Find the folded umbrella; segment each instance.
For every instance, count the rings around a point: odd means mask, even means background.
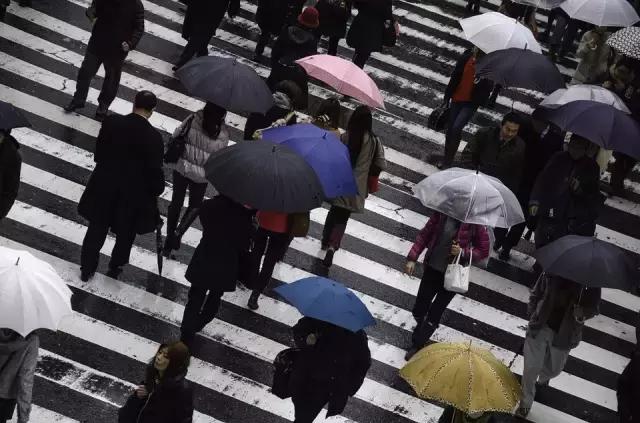
[[[538,108],[533,112],[533,117],[539,120],[545,120],[555,124],[563,130],[577,134],[606,149],[623,153],[635,158],[640,158],[640,124],[630,116],[610,105],[592,101],[579,100],[564,105],[555,109]]]
[[[288,302],[299,310],[302,315],[324,321],[349,330],[356,332],[366,327],[375,325],[376,321],[367,308],[357,296],[343,285],[335,281],[321,277],[308,277],[292,283],[279,286],[274,290]]]
[[[192,60],[179,69],[176,73],[190,95],[215,104],[229,111],[236,112],[248,112],[265,113],[274,105],[272,94],[264,80],[249,66],[239,63],[236,59],[211,56],[204,56]]]
[[[517,379],[509,369],[490,352],[467,343],[437,343],[428,346],[417,352],[400,371],[400,376],[409,383],[419,397],[450,405],[467,414],[490,412],[500,412],[511,413],[519,401],[521,389]]]
[[[498,12],[488,12],[483,14],[459,20],[466,39],[473,44],[486,53],[509,48],[528,49],[537,53],[542,53],[541,47],[535,38],[531,30],[516,20]]]
[[[414,192],[423,205],[462,222],[488,226],[508,228],[524,221],[524,216],[519,202],[514,194],[497,179],[482,173],[466,169],[456,168],[452,168],[435,173],[426,178],[415,186]]]
[[[629,290],[636,284],[640,275],[637,265],[627,252],[614,245],[596,238],[573,235],[567,235],[545,246],[534,253],[534,257],[547,273],[561,277],[589,287],[598,287]]]
[[[6,102],[0,101],[0,130],[9,130],[14,128],[25,127],[30,127],[31,125],[22,112],[21,112],[11,104]]]
[[[629,114],[631,113],[622,99],[616,94],[610,90],[599,86],[587,84],[574,84],[565,89],[560,89],[555,91],[548,96],[540,103],[539,107],[544,107],[550,109],[554,109],[566,104],[574,101],[585,100],[598,102],[610,105],[623,112]]]
[[[358,191],[354,177],[348,149],[333,132],[328,131],[311,124],[299,124],[272,128],[262,131],[262,139],[287,146],[300,155],[314,169],[323,188],[326,198],[335,198],[341,196],[351,196],[356,195]]]
[[[626,27],[631,26],[640,20],[640,18],[631,4],[628,0],[567,0],[559,6],[568,14],[570,18],[579,20],[603,27]]]
[[[499,50],[488,54],[479,60],[476,65],[476,75],[480,78],[487,78],[504,87],[510,87],[530,89],[546,93],[550,93],[558,89],[565,88],[564,78],[553,62],[543,55],[527,50],[510,48],[503,50]]]
[[[289,147],[265,141],[263,142],[242,142],[223,149],[211,155],[205,165],[206,178],[219,192],[238,202],[259,210],[288,213],[303,212],[319,207],[324,199],[323,188],[313,168],[301,157]]]
[[[35,257],[29,252],[16,250],[0,246],[0,328],[10,328],[24,337],[34,330],[42,328],[57,330],[62,318],[73,313],[70,300],[72,293],[66,284],[48,263]]]
[[[360,101],[364,104],[376,108],[385,108],[383,97],[374,81],[369,77],[365,71],[351,62],[336,56],[323,54],[310,56],[295,61],[302,66],[309,76],[321,81],[330,86],[340,93],[356,99]]]
[[[607,45],[615,49],[618,53],[631,58],[640,60],[640,27],[628,27],[617,31],[607,39]]]

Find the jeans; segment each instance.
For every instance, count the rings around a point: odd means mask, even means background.
[[[80,105],[84,105],[87,97],[91,81],[98,71],[102,64],[105,70],[105,75],[100,94],[98,98],[99,105],[107,109],[115,98],[118,90],[125,57],[124,53],[119,57],[102,57],[87,50],[79,71],[77,81],[76,90],[73,97],[73,102]]]
[[[276,264],[283,259],[293,238],[287,233],[277,233],[261,228],[259,228],[254,239],[254,247],[252,251],[252,257],[251,261],[256,267],[255,271],[251,273],[256,279],[252,286],[254,290],[262,292],[267,286],[272,276]],[[260,260],[264,254],[264,261],[260,270]]]
[[[90,222],[82,244],[81,255],[81,267],[83,271],[90,273],[95,272],[98,266],[100,251],[105,241],[109,231],[109,226],[101,223],[94,223]],[[131,249],[133,245],[136,235],[135,231],[131,230],[126,232],[116,234],[116,240],[111,255],[111,259],[109,265],[110,268],[118,268],[128,263]]]
[[[191,211],[200,207],[203,201],[207,186],[207,183],[196,183],[174,170],[172,179],[173,181],[173,192],[171,202],[168,207],[167,220],[167,245],[174,249],[179,249],[179,239],[175,239],[174,234],[178,225],[179,220],[187,189],[189,190],[189,204],[185,214],[186,215]]]
[[[367,61],[371,54],[371,52],[367,50],[363,51],[364,50],[355,50],[355,52],[352,61],[355,65],[363,69]]]
[[[188,294],[188,300],[185,306],[181,327],[182,333],[191,335],[201,331],[205,326],[215,318],[219,309],[224,292],[212,290],[195,285],[192,285]]]
[[[452,101],[450,108],[448,125],[445,140],[445,147],[444,164],[448,165],[452,164],[459,146],[463,129],[471,119],[477,110],[477,106],[470,102],[456,102]]]
[[[339,249],[343,237],[345,232],[347,223],[352,212],[339,206],[331,206],[331,207],[327,216],[323,230],[322,243],[321,241],[323,247],[330,247],[335,250]]]

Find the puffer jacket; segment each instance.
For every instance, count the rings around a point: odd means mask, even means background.
[[[26,338],[21,337],[16,334],[6,330],[0,330],[0,371],[0,398],[9,399],[16,399],[18,408],[18,423],[25,423],[29,421],[30,414],[34,373],[37,364],[39,345],[39,337],[34,333],[29,334]]]
[[[475,263],[483,260],[489,255],[490,243],[490,239],[487,230],[484,226],[464,223],[462,223],[459,228],[455,238],[462,250],[462,255],[461,259],[468,259],[471,253],[471,248],[473,248],[472,258]],[[425,264],[427,263],[431,252],[436,244],[440,235],[442,232],[445,221],[443,214],[436,212],[430,218],[424,227],[420,230],[412,247],[407,257],[407,261],[417,261],[421,253],[426,249]]]
[[[173,136],[180,134],[187,123],[193,116],[190,129],[187,136],[184,153],[177,163],[167,166],[175,170],[183,176],[197,183],[207,183],[205,176],[204,165],[211,154],[228,146],[229,142],[229,132],[223,123],[217,138],[213,139],[206,133],[203,127],[203,112],[199,111],[188,117],[175,131]]]

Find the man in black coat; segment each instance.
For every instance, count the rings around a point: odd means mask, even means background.
[[[20,176],[22,159],[18,150],[19,145],[15,138],[10,135],[10,130],[0,130],[0,219],[4,218],[9,212],[17,196],[20,183]]]
[[[193,340],[196,333],[201,331],[217,314],[224,292],[231,292],[235,290],[239,275],[240,257],[248,249],[253,227],[253,217],[255,212],[223,195],[219,195],[202,203],[199,215],[202,226],[202,238],[192,257],[186,272],[185,277],[191,284],[181,326],[181,340],[189,345]]]
[[[110,105],[117,95],[123,64],[129,51],[135,49],[144,33],[144,10],[141,0],[93,0],[91,7],[87,11],[87,16],[90,20],[95,21],[84,59],[78,74],[76,89],[73,99],[65,108],[68,113],[84,107],[91,81],[102,64],[105,70],[104,82],[98,100],[99,105],[96,111],[96,118],[101,121],[107,114]]]
[[[162,136],[148,121],[157,103],[156,95],[148,91],[141,91],[136,95],[132,114],[124,116],[115,115],[105,119],[97,139],[94,157],[96,165],[78,205],[78,213],[90,222],[83,242],[81,256],[81,279],[86,282],[95,272],[98,265],[100,251],[110,229],[117,236],[109,265],[108,276],[117,278],[125,264],[129,262],[129,256],[136,234],[152,233],[161,222],[157,204],[158,198],[164,190],[163,159],[164,148]]]
[[[354,19],[347,35],[347,44],[355,50],[352,60],[358,67],[363,68],[372,52],[382,51],[384,38],[385,25],[391,25],[394,20],[392,9],[392,0],[355,0],[354,5],[358,11],[357,15]]]
[[[346,33],[347,24],[352,12],[352,0],[319,0],[316,6],[319,13],[320,25],[317,32],[321,36],[327,36],[329,39],[327,54],[336,56],[340,39],[345,37]]]
[[[259,62],[262,60],[264,50],[270,40],[272,35],[279,35],[285,26],[293,25],[301,12],[305,1],[303,0],[259,0],[255,18],[260,29],[261,33],[255,48],[253,60]]]

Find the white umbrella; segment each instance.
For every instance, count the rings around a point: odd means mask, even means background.
[[[0,246],[0,328],[9,328],[24,336],[36,329],[43,328],[57,330],[59,322],[63,317],[72,313],[70,301],[72,293],[65,283],[56,272],[51,265],[35,257],[28,252],[15,250]]]
[[[552,9],[562,4],[566,0],[511,0],[515,3],[521,4],[523,5],[530,6],[543,9]]]
[[[565,89],[558,89],[546,97],[540,104],[540,106],[553,109],[574,101],[585,100],[598,102],[608,104],[625,113],[630,114],[631,112],[620,97],[611,91],[602,87],[588,84],[578,84],[572,85]]]
[[[433,209],[462,222],[488,226],[508,228],[524,221],[524,216],[519,202],[514,194],[497,179],[482,173],[466,169],[456,168],[451,168],[436,173],[426,178],[415,186],[414,193],[426,207]]]
[[[628,0],[567,0],[560,6],[571,18],[591,23],[597,26],[612,27],[628,27],[640,20],[640,18]]]
[[[509,17],[501,13],[495,12],[488,12],[483,14],[460,20],[460,24],[467,40],[486,53],[510,48],[527,49],[537,53],[542,53],[541,47],[530,30],[515,19]]]

